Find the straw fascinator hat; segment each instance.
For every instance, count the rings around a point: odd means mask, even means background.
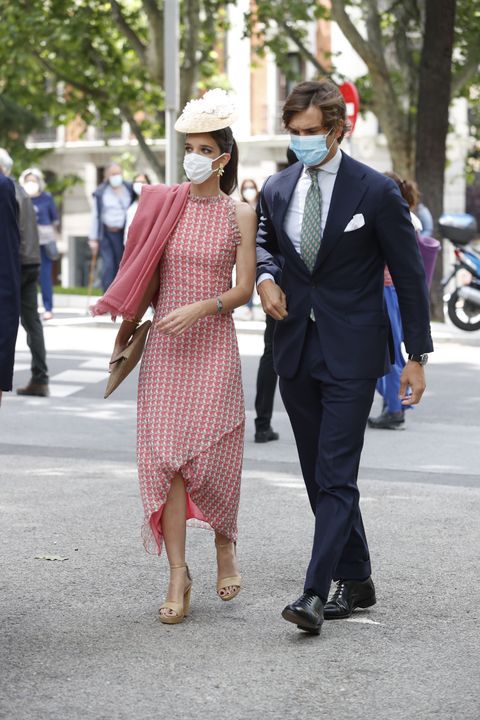
[[[195,133],[210,132],[228,127],[238,119],[239,113],[235,100],[232,95],[221,89],[217,88],[209,91],[199,99],[192,100],[187,103],[175,124],[175,130],[182,133]]]

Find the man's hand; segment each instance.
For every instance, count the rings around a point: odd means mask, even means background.
[[[99,243],[98,240],[88,240],[88,244],[90,248],[92,255],[95,256],[98,254],[99,247]]]
[[[272,280],[265,280],[260,283],[257,289],[262,305],[264,312],[276,320],[282,320],[288,315],[286,301],[286,296],[279,286]]]
[[[404,368],[401,376],[399,396],[403,406],[408,406],[418,404],[421,399],[426,387],[424,367],[417,362],[409,360]],[[408,386],[411,388],[411,395],[406,394]]]

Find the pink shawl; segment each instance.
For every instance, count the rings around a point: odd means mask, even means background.
[[[128,233],[128,240],[118,273],[103,297],[91,308],[92,315],[112,314],[113,320],[118,314],[129,320],[135,317],[148,285],[158,265],[168,240],[184,210],[190,188],[190,183],[183,183],[179,185],[168,186],[160,184],[143,186],[138,207]]]

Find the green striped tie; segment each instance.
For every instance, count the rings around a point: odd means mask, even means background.
[[[314,268],[322,237],[321,219],[322,207],[322,197],[318,181],[318,170],[310,168],[307,171],[311,178],[311,184],[306,195],[304,211],[301,229],[300,252],[301,256],[311,273]]]

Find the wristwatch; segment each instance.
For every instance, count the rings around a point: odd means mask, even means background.
[[[422,366],[425,366],[428,362],[428,353],[424,353],[422,354],[408,354],[408,360],[413,361],[418,363]]]

